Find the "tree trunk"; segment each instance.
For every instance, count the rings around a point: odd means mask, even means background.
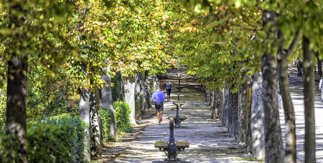
[[[232,135],[232,120],[233,104],[233,95],[231,91],[231,88],[228,93],[227,109],[227,127],[230,134]]]
[[[6,111],[6,115],[5,128],[6,134],[10,135],[14,137],[18,140],[18,152],[21,157],[21,162],[28,162],[27,158],[26,135],[26,109],[27,87],[27,83],[28,59],[27,54],[25,54],[26,46],[24,45],[26,34],[23,27],[26,21],[24,16],[22,16],[26,11],[23,6],[26,1],[18,1],[9,5],[8,6],[8,15],[10,27],[12,31],[21,31],[10,36],[8,44],[7,44],[9,48],[6,49],[6,53],[12,58],[8,61],[7,82],[7,92]],[[17,54],[17,50],[23,54]]]
[[[289,49],[288,51],[284,50],[283,49],[284,39],[283,41],[282,33],[279,29],[278,32],[278,43],[279,41],[278,50],[278,58],[277,56],[279,75],[279,83],[280,93],[282,97],[285,118],[286,128],[286,136],[285,157],[285,162],[287,162],[296,163],[297,159],[296,142],[296,135],[295,114],[294,108],[290,94],[288,76],[288,60],[293,48],[297,45],[299,34],[299,32],[297,32],[295,37],[291,44]],[[280,102],[280,100],[277,101]]]
[[[218,90],[218,98],[216,99],[217,101],[217,107],[216,105],[218,112],[218,118],[220,119],[222,116],[222,112],[224,105],[223,101],[224,99],[224,94],[223,90]]]
[[[276,82],[276,67],[276,63],[273,54],[271,54],[271,49],[274,47],[271,45],[265,52],[262,58],[262,64],[263,86],[263,103],[264,107],[265,145],[265,162],[270,163],[276,163],[283,162],[282,143],[280,124],[279,117],[279,110],[277,109]],[[266,32],[267,32],[267,38],[271,38],[274,32],[276,35],[276,30],[272,27],[275,27],[277,22],[276,21],[277,15],[274,11],[264,10],[263,13],[263,24],[264,28],[269,27]]]
[[[263,95],[262,88],[262,77],[260,73],[252,76],[252,89],[251,94],[252,92],[251,117],[250,127],[251,133],[251,143],[252,141],[251,150],[254,157],[260,160],[264,160],[265,156],[265,148],[264,127],[264,108],[262,99]]]
[[[90,93],[90,106],[91,124],[91,145],[91,155],[93,156],[97,156],[99,155],[99,151],[101,144],[101,136],[100,123],[98,114],[99,104],[99,92],[98,90],[94,92],[96,93]]]
[[[211,105],[211,118],[213,119],[217,119],[219,118],[218,101],[219,103],[218,97],[219,99],[219,92],[215,90],[212,92]]]
[[[143,87],[144,85],[145,97],[145,109],[152,108],[151,99],[150,101],[151,93],[150,95],[151,90],[150,92],[151,88],[151,78],[150,78],[145,75],[145,79],[144,83]]]
[[[26,136],[26,107],[27,85],[27,79],[26,75],[27,71],[27,57],[13,57],[8,63],[7,86],[6,123],[6,134],[10,134],[17,138],[19,143],[18,152],[22,157],[22,162],[27,162]]]
[[[281,131],[279,119],[279,110],[277,109],[276,88],[276,67],[275,60],[273,56],[269,54],[264,54],[262,61],[263,84],[263,95],[264,113],[265,117],[264,121],[265,131],[265,152],[266,150],[265,158],[266,162],[270,163],[274,163],[283,162],[282,151],[282,144]]]
[[[113,88],[111,88],[112,94],[113,95],[112,100],[115,101],[119,100],[122,101],[124,100],[124,93],[123,82],[122,77],[120,72],[118,72],[114,77],[112,81],[109,83],[113,82],[114,84]],[[110,79],[111,81],[111,76]]]
[[[323,74],[322,73],[322,62],[319,58],[319,53],[317,52],[315,52],[315,55],[317,59],[318,74],[321,78]]]
[[[101,78],[106,82],[101,90],[102,109],[107,109],[109,113],[110,118],[109,127],[110,130],[109,135],[109,139],[111,139],[114,141],[115,141],[117,137],[116,133],[117,127],[116,129],[116,124],[114,110],[112,98],[111,79],[109,72],[110,74],[110,68],[109,63],[106,64],[108,65],[107,67],[106,74]]]
[[[142,117],[142,113],[144,109],[145,109],[147,104],[146,99],[145,84],[145,80],[143,76],[143,75],[138,73],[137,75],[136,90],[135,89],[136,94],[135,99],[136,97],[136,115],[137,119],[141,119]]]
[[[231,101],[230,90],[225,89],[224,91],[223,102],[223,106],[221,110],[222,110],[221,112],[221,116],[222,124],[223,126],[228,127],[229,123],[229,121],[228,116],[231,108],[230,103],[231,105]]]
[[[125,93],[125,102],[128,104],[131,111],[130,116],[130,122],[132,125],[136,125],[136,121],[135,116],[136,116],[135,107],[135,88],[136,84],[134,79],[133,78],[131,79],[127,78],[129,79],[126,79],[125,86],[124,85]]]
[[[90,105],[89,103],[90,99],[90,95],[89,90],[85,89],[82,89],[80,93],[80,118],[84,121],[86,126],[85,125],[84,138],[84,159],[85,161],[89,161],[91,160],[90,138]]]
[[[288,58],[286,58],[282,57],[282,60],[278,60],[278,64],[280,72],[280,80],[279,85],[280,89],[280,93],[282,97],[284,112],[285,116],[286,130],[286,138],[285,157],[285,161],[288,162],[292,162],[296,163],[296,132],[295,117],[295,113],[294,108],[290,94],[288,76],[288,69],[287,71],[288,65]]]
[[[229,115],[230,117],[230,122],[231,124],[229,125],[230,127],[229,131],[231,131],[231,133],[234,137],[237,142],[238,138],[238,132],[239,134],[238,127],[238,113],[239,115],[238,110],[238,93],[231,93],[231,99],[232,97],[231,104],[231,114]]]
[[[247,112],[247,129],[246,142],[248,150],[248,152],[252,153],[252,141],[251,124],[251,112],[252,106],[251,108],[252,104],[252,80],[249,84],[248,82],[247,91],[247,104],[246,108]]]
[[[248,96],[247,92],[248,86],[247,84],[243,84],[240,88],[238,95],[238,116],[237,118],[239,123],[237,125],[237,141],[240,142],[246,143],[247,141],[248,130],[249,126],[248,127],[249,121],[248,123],[249,119],[248,116],[250,112],[248,107]]]
[[[316,162],[315,137],[315,120],[314,99],[314,74],[313,70],[314,64],[314,56],[315,55],[311,54],[310,47],[310,43],[309,39],[305,36],[303,36],[303,41],[302,45],[303,51],[303,66],[304,94],[304,103],[305,109],[304,107],[305,123],[305,144],[304,148],[305,152],[305,163],[312,163]]]

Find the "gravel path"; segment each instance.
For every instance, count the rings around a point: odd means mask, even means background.
[[[203,162],[207,163],[212,162],[217,163],[236,163],[253,162],[248,160],[245,148],[234,142],[234,138],[229,135],[226,128],[222,127],[220,121],[215,121],[210,119],[210,112],[207,107],[207,103],[204,102],[204,95],[194,89],[184,88],[180,96],[181,102],[186,102],[181,111],[179,113],[188,117],[188,119],[182,123],[182,128],[175,128],[175,140],[185,140],[190,143],[190,147],[184,151],[181,152],[178,156],[181,160],[180,162]],[[171,101],[165,103],[164,116],[163,115],[164,120],[161,125],[157,125],[157,119],[154,117],[151,119],[141,121],[141,123],[149,124],[135,140],[130,142],[128,149],[113,161],[118,163],[127,162],[155,162],[153,163],[164,162],[166,156],[163,152],[154,147],[154,142],[159,140],[168,141],[169,135],[168,121],[167,118],[170,115],[175,115],[175,106],[171,103],[176,99],[177,101],[177,94],[176,92],[172,94]]]
[[[228,133],[226,128],[222,127],[220,121],[216,121],[209,119],[210,112],[207,108],[204,102],[204,95],[199,91],[193,87],[188,87],[183,89],[180,97],[182,102],[186,102],[186,107],[182,110],[179,113],[188,117],[188,119],[182,123],[182,128],[175,128],[175,140],[185,140],[190,143],[190,147],[179,154],[180,162],[196,162],[207,163],[211,162],[218,163],[230,163],[257,162],[255,161],[248,161],[248,156],[245,148],[234,142],[234,139]],[[167,141],[169,137],[169,130],[167,116],[175,114],[175,106],[171,103],[177,99],[177,92],[172,93],[171,101],[165,103],[165,109],[164,120],[162,124],[158,125],[156,118],[145,119],[140,121],[141,126],[137,128],[145,129],[135,135],[130,135],[128,140],[121,142],[115,143],[108,148],[106,153],[111,153],[111,155],[104,156],[110,160],[117,156],[113,161],[106,161],[102,160],[97,162],[115,162],[119,163],[128,162],[152,162],[156,163],[161,162],[166,158],[165,154],[154,147],[154,142],[160,140]],[[295,70],[291,70],[290,77],[290,89],[296,116],[296,125],[298,162],[304,162],[304,113],[303,90],[303,84],[302,77],[296,76]],[[318,89],[318,78],[316,79],[315,98],[316,132],[316,152],[317,162],[323,163],[323,103],[320,97],[320,93]],[[285,134],[285,126],[283,109],[280,109],[280,116],[283,138]],[[189,85],[194,85],[194,83],[189,83]]]

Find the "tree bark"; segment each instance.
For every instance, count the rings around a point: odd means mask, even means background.
[[[113,81],[114,85],[111,89],[113,97],[112,98],[113,101],[117,101],[118,100],[123,101],[124,99],[124,86],[121,74],[122,73],[118,72],[111,81],[112,83]]]
[[[136,125],[136,120],[135,115],[136,117],[135,106],[135,88],[136,84],[134,79],[132,78],[128,78],[127,80],[126,78],[125,87],[124,85],[125,93],[125,102],[128,104],[131,111],[130,114],[130,122],[132,125]]]
[[[219,107],[218,109],[219,105],[218,107],[219,99],[218,101],[219,97],[219,92],[215,90],[212,92],[211,105],[211,118],[214,119],[218,119],[219,117]]]
[[[279,119],[279,112],[277,108],[276,89],[276,67],[275,60],[273,56],[269,54],[264,54],[262,61],[263,84],[263,98],[264,110],[265,138],[265,152],[266,150],[265,158],[266,162],[270,163],[274,163],[283,162],[282,151],[282,144],[281,131]]]
[[[151,93],[150,95],[151,89],[151,80],[150,78],[146,76],[147,74],[145,75],[144,88],[145,94],[144,92],[145,96],[145,109],[152,108],[151,99],[150,101]]]
[[[251,147],[252,155],[256,158],[260,160],[264,160],[265,156],[265,151],[264,120],[264,112],[263,99],[262,101],[263,94],[262,77],[260,73],[252,76],[252,89],[251,94],[252,92],[251,109],[251,119],[250,123],[251,137],[251,141],[252,143]]]
[[[230,134],[232,135],[232,119],[233,115],[232,117],[233,107],[234,107],[233,104],[233,95],[231,91],[231,89],[229,89],[227,103],[227,116],[226,114],[227,118],[226,116],[227,122],[227,127]]]
[[[89,90],[85,89],[82,89],[80,93],[80,117],[85,123],[84,140],[84,153],[83,151],[85,161],[90,161],[91,159],[90,139],[90,103],[89,105],[90,99],[90,95]]]
[[[221,112],[221,116],[222,124],[223,126],[228,127],[229,123],[229,119],[228,116],[230,111],[231,105],[230,107],[231,101],[230,90],[225,89],[224,91],[223,102],[223,106],[221,110],[222,110]]]
[[[9,6],[8,13],[9,23],[12,30],[20,30],[20,32],[17,32],[11,36],[10,41],[6,50],[8,54],[11,58],[8,62],[7,77],[7,90],[6,113],[5,130],[7,134],[17,138],[19,147],[18,145],[17,149],[21,157],[21,162],[28,162],[27,158],[26,135],[26,109],[27,87],[27,79],[28,61],[27,54],[23,51],[27,48],[23,43],[26,36],[26,32],[19,28],[23,27],[25,23],[24,13],[26,12],[23,7],[23,3],[27,3],[24,1],[19,1],[21,2],[16,2]],[[17,50],[23,54],[17,54]]]
[[[317,59],[318,74],[321,78],[323,74],[322,73],[322,62],[319,58],[319,53],[317,52],[315,52],[315,55]]]
[[[6,116],[6,134],[12,135],[18,139],[19,146],[18,149],[18,153],[21,154],[23,162],[27,162],[26,136],[26,107],[27,85],[27,75],[26,77],[27,69],[27,57],[20,57],[14,56],[8,63],[7,86],[7,93]]]
[[[305,155],[305,163],[311,163],[316,162],[315,137],[315,120],[314,99],[314,74],[313,70],[314,66],[314,56],[315,55],[311,54],[310,47],[310,40],[305,36],[303,36],[302,48],[303,50],[303,66],[304,94],[304,103],[305,109],[304,107],[305,123],[305,141],[304,145]]]
[[[231,114],[229,115],[230,117],[230,122],[231,122],[229,131],[231,131],[231,133],[234,137],[237,142],[238,138],[238,132],[239,134],[238,121],[238,94],[236,91],[235,93],[231,93],[232,102],[231,105]]]
[[[273,47],[272,45],[266,49],[262,58],[262,63],[263,87],[263,103],[264,107],[265,145],[265,161],[269,163],[276,163],[283,162],[282,143],[281,131],[280,127],[279,114],[279,110],[277,109],[276,80],[277,75],[276,72],[277,68],[274,56],[271,51]],[[278,31],[272,27],[276,27],[276,21],[277,15],[274,11],[264,10],[263,13],[263,24],[264,28],[267,28],[267,38],[269,38]]]
[[[99,155],[99,151],[101,144],[101,136],[100,123],[98,113],[99,100],[98,96],[99,96],[98,90],[96,90],[95,93],[91,92],[90,95],[90,106],[91,124],[91,143],[92,141],[91,148],[91,155],[93,156],[97,156]]]
[[[110,130],[109,135],[109,139],[115,141],[117,137],[116,132],[117,128],[116,127],[116,123],[114,111],[112,96],[111,82],[110,71],[110,66],[108,61],[107,65],[106,74],[101,78],[106,82],[101,90],[102,109],[107,109],[109,113],[110,118],[109,127]]]
[[[218,117],[220,120],[222,116],[222,112],[224,105],[224,101],[223,103],[224,97],[224,91],[222,90],[218,90],[218,98],[216,99],[217,101],[217,107],[216,105],[218,112]]]
[[[145,106],[145,92],[144,88],[145,82],[143,76],[143,75],[138,73],[137,75],[137,79],[135,91],[135,99],[136,103],[135,101],[136,113],[136,119],[141,119],[142,117],[142,111],[144,110]]]
[[[249,126],[248,127],[249,122],[248,121],[250,120],[248,116],[250,112],[249,108],[247,107],[248,105],[248,96],[247,91],[248,87],[247,83],[241,86],[238,95],[238,116],[237,118],[239,123],[237,125],[237,141],[239,142],[246,143],[247,141],[248,130]]]
[[[249,84],[248,82],[247,91],[247,104],[246,109],[248,113],[247,114],[247,130],[246,141],[247,147],[249,152],[252,153],[252,143],[253,145],[252,141],[251,124],[251,120],[252,116],[251,118],[252,100],[252,80]]]
[[[297,44],[300,33],[299,30],[296,34],[294,39],[289,47],[288,51],[283,49],[284,40],[283,40],[281,31],[279,29],[278,34],[278,43],[279,41],[278,50],[278,55],[277,62],[278,60],[279,79],[279,83],[280,93],[282,97],[285,118],[286,128],[286,136],[285,157],[285,162],[287,162],[296,163],[297,159],[296,142],[296,134],[295,113],[294,108],[290,94],[288,76],[288,60],[293,50]]]
[[[278,61],[278,65],[281,72],[280,73],[280,83],[279,81],[280,89],[280,93],[282,97],[284,112],[285,116],[286,130],[286,138],[285,157],[285,161],[288,162],[296,162],[296,132],[295,117],[295,113],[294,108],[290,94],[288,76],[287,67],[288,65],[287,58],[281,59],[283,60]]]

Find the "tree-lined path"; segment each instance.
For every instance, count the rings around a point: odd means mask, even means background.
[[[186,82],[182,80],[180,85],[184,84],[184,88],[180,94],[180,100],[185,103],[180,111],[180,115],[184,115],[188,117],[187,121],[182,122],[182,128],[175,128],[175,140],[185,140],[190,143],[190,147],[179,154],[182,162],[219,162],[223,163],[228,162],[249,162],[247,156],[247,149],[235,142],[233,137],[229,135],[227,128],[221,126],[221,122],[210,119],[210,111],[208,106],[208,102],[205,102],[204,94],[199,88],[199,84],[190,82]],[[154,148],[154,142],[159,140],[168,141],[169,137],[169,120],[166,118],[170,115],[175,115],[176,110],[174,105],[172,103],[177,100],[177,93],[176,88],[171,95],[171,101],[165,103],[165,109],[164,120],[161,125],[158,125],[156,118],[146,120],[142,120],[141,123],[146,123],[148,125],[137,138],[131,142],[127,150],[123,152],[113,161],[118,162],[162,162],[167,157],[163,152],[156,148]],[[173,80],[173,84],[177,84],[177,81]]]
[[[182,84],[186,86],[180,94],[180,100],[185,103],[179,113],[188,117],[188,120],[182,123],[182,128],[175,129],[175,140],[186,140],[190,142],[190,147],[179,154],[179,158],[184,162],[253,162],[248,160],[247,149],[235,142],[233,137],[227,132],[227,128],[222,126],[221,122],[216,120],[210,119],[210,114],[208,102],[204,102],[205,98],[199,84],[197,83],[182,80]],[[168,121],[166,118],[170,115],[175,115],[175,106],[173,102],[177,101],[178,92],[174,90],[171,96],[171,101],[165,103],[164,118],[163,124],[159,126],[155,117],[139,121],[147,126],[133,141],[127,143],[127,149],[113,161],[118,162],[161,162],[166,158],[165,154],[154,147],[154,142],[160,140],[167,141],[169,137]],[[298,77],[293,69],[290,75],[291,95],[295,108],[296,122],[298,162],[304,162],[304,111],[302,81],[302,77]],[[317,162],[323,162],[323,103],[320,97],[320,93],[316,85],[315,101],[316,115],[316,148]],[[283,109],[280,109],[280,119],[283,137],[285,137],[285,127]],[[176,85],[178,80],[170,80]],[[177,77],[173,73],[170,77]]]
[[[260,160],[267,163],[323,162],[323,108],[318,89],[318,78],[323,77],[322,65],[323,53],[323,0],[299,0],[294,2],[277,0],[266,1],[252,0],[235,0],[229,1],[207,0],[51,0],[5,0],[0,2],[0,162],[84,162],[113,160],[117,162],[161,162],[166,156],[154,147],[154,142],[160,140],[167,141],[169,136],[168,122],[167,117],[175,113],[173,102],[179,97],[184,104],[180,114],[187,116],[182,128],[175,129],[176,140],[186,140],[192,145],[178,156],[187,162],[247,162],[251,160]],[[167,80],[173,80],[174,87],[171,101],[165,103],[164,122],[159,126],[155,117],[147,118],[155,112],[151,99],[159,83],[163,84]],[[177,77],[181,77],[182,91],[177,97],[176,88]],[[298,77],[294,71],[289,77],[288,68],[292,63],[296,64]],[[276,104],[281,94],[283,105]]]

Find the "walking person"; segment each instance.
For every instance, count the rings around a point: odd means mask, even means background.
[[[155,105],[155,107],[157,114],[157,119],[159,124],[161,124],[163,115],[163,110],[164,106],[163,106],[165,98],[165,94],[164,93],[160,88],[159,86],[158,88],[152,95],[152,99]]]
[[[167,97],[167,101],[170,101],[170,96],[172,88],[172,83],[169,81],[168,80],[165,84],[166,91]]]
[[[297,58],[296,62],[297,68],[297,76],[302,76],[303,65],[302,61]]]

